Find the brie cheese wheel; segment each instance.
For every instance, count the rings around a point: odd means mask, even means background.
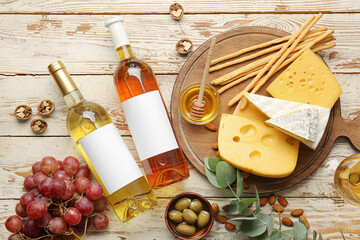
[[[270,118],[274,118],[291,113],[303,110],[309,109],[313,109],[317,110],[319,115],[316,132],[316,139],[313,141],[297,138],[299,140],[312,149],[316,149],[316,148],[320,142],[325,131],[331,110],[331,109],[314,105],[284,100],[279,99],[260,95],[256,94],[245,94],[245,96],[250,103],[251,103],[268,117]]]

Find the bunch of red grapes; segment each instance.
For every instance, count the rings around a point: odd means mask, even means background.
[[[5,227],[13,234],[9,236],[8,240],[34,239],[49,240],[68,240],[83,239],[89,226],[92,224],[95,229],[101,230],[106,228],[109,223],[108,217],[102,213],[106,210],[108,204],[107,200],[103,195],[103,189],[98,183],[89,181],[90,171],[87,166],[80,166],[79,161],[75,158],[70,156],[61,161],[57,161],[54,157],[46,156],[40,161],[35,163],[32,167],[32,174],[24,179],[24,188],[28,191],[20,197],[20,202],[15,206],[16,215],[10,216],[5,223]]]

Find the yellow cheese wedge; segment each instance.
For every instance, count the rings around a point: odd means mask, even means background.
[[[334,76],[321,58],[319,57],[309,49],[301,55],[284,71],[271,83],[267,90],[273,97],[286,100],[310,104],[328,108],[332,108],[336,101],[340,96],[342,92],[341,87]]]
[[[222,114],[220,123],[218,139],[220,157],[239,169],[261,176],[275,178],[279,178],[287,176],[292,173],[295,168],[297,161],[299,145],[299,141],[283,133],[276,129],[266,125],[264,121],[265,117],[261,119],[252,118],[251,112],[256,108],[248,104],[249,109],[248,113],[240,112],[241,116]]]

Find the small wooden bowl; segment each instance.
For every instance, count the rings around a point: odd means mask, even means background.
[[[203,238],[211,229],[213,225],[214,219],[215,218],[213,210],[210,203],[209,204],[208,200],[199,194],[191,192],[184,192],[174,197],[168,204],[165,211],[165,222],[170,232],[176,237],[182,240],[187,240],[191,239],[191,240]],[[187,237],[180,234],[175,229],[177,225],[170,220],[169,216],[169,212],[170,212],[175,209],[175,205],[178,200],[182,199],[183,198],[196,199],[200,200],[203,205],[203,210],[204,210],[210,213],[210,221],[208,225],[204,228],[200,229],[196,226],[196,231],[194,236]]]

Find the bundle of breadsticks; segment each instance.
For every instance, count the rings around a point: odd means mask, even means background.
[[[251,60],[263,56],[258,60],[250,62],[250,63],[211,81],[211,85],[219,85],[223,86],[218,91],[220,94],[234,86],[252,77],[254,77],[248,85],[242,91],[229,101],[228,106],[230,107],[240,100],[240,110],[246,106],[246,100],[243,93],[247,92],[256,93],[259,88],[264,85],[269,78],[275,73],[299,57],[303,52],[309,48],[315,52],[334,47],[335,43],[326,44],[336,39],[333,35],[334,30],[329,30],[325,27],[321,27],[310,30],[318,20],[323,16],[320,12],[317,16],[312,15],[299,29],[295,34],[273,40],[243,49],[234,53],[212,60],[209,72],[213,72],[233,65]],[[261,50],[249,55],[234,59],[241,55],[256,50]]]

